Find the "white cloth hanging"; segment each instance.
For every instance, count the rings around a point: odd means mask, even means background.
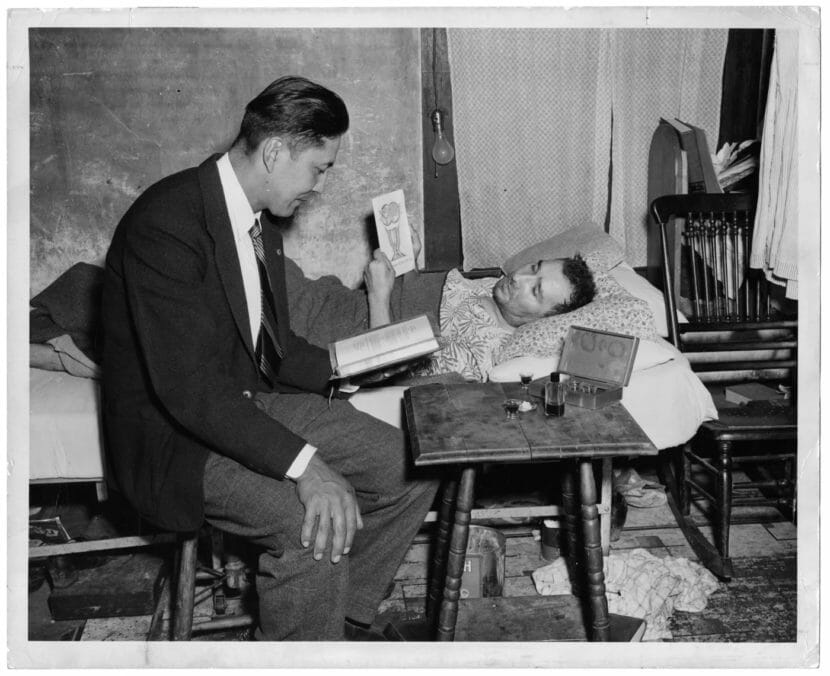
[[[786,298],[797,299],[798,271],[798,214],[797,207],[798,185],[797,157],[798,149],[797,129],[798,101],[798,30],[777,30],[771,68],[769,90],[766,107],[760,157],[759,190],[750,260],[750,266],[764,270],[769,281],[786,286]]]

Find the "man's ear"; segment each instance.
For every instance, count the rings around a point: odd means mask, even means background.
[[[287,148],[280,137],[274,136],[268,138],[263,141],[261,149],[261,154],[263,163],[266,169],[270,174],[277,160],[278,155]]]

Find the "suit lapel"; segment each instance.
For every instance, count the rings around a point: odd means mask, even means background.
[[[200,165],[198,172],[205,210],[207,231],[214,241],[214,253],[217,269],[235,322],[240,335],[251,357],[255,362],[254,347],[252,340],[247,305],[237,251],[216,163],[220,155],[215,155]]]

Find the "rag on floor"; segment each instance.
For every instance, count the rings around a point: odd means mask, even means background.
[[[639,548],[622,552],[611,552],[604,562],[605,583],[609,612],[646,620],[646,630],[642,640],[672,639],[672,634],[668,625],[675,609],[687,612],[699,612],[705,609],[710,595],[718,588],[719,584],[715,576],[699,564],[680,557],[670,557],[658,558],[644,549]],[[571,589],[565,559],[561,557],[555,561],[534,571],[532,577],[538,593],[542,595],[571,594]]]
[[[667,503],[667,499],[663,485],[645,480],[632,468],[615,469],[613,483],[614,489],[623,496],[627,505],[637,508],[646,508],[657,507]]]

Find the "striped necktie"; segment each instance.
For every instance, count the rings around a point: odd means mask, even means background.
[[[255,353],[260,370],[262,374],[271,386],[276,385],[276,376],[283,353],[277,337],[277,324],[272,291],[265,263],[265,254],[262,239],[262,231],[259,219],[256,220],[249,232],[252,240],[260,279],[261,291],[261,323],[255,349]]]

